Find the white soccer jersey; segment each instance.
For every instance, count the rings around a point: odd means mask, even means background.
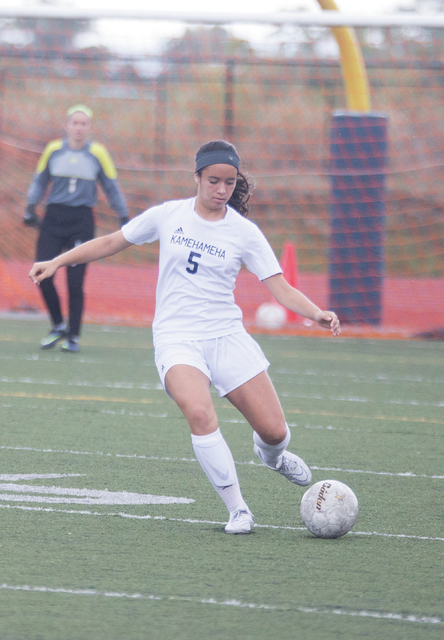
[[[195,197],[186,200],[172,201],[151,208],[134,218],[121,229],[128,242],[138,245],[159,240],[160,249],[158,281],[156,291],[156,308],[153,326],[154,344],[175,340],[200,340],[216,338],[244,331],[241,309],[235,304],[234,295],[235,281],[242,263],[261,280],[282,272],[279,262],[265,237],[256,225],[228,206],[224,219],[212,222],[203,219],[195,211]]]

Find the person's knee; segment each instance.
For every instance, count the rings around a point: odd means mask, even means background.
[[[185,408],[184,414],[190,426],[192,433],[199,435],[210,433],[216,429],[218,423],[216,414],[213,409],[197,405],[196,406]]]
[[[81,301],[83,297],[83,279],[81,280],[77,278],[72,278],[68,280],[68,286],[69,294],[71,299],[76,299]]]
[[[40,289],[43,295],[47,294],[48,293],[52,293],[55,291],[55,287],[54,283],[53,276],[44,280],[40,283]]]
[[[83,302],[83,288],[81,287],[76,286],[74,287],[70,286],[69,289],[69,294],[71,301],[75,301],[79,303]]]
[[[203,406],[197,406],[188,410],[188,415],[191,420],[197,425],[201,425],[203,426],[207,424],[212,420],[213,416],[213,412],[209,410]]]

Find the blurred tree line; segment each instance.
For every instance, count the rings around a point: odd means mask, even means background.
[[[22,73],[18,70],[26,64],[29,75],[100,78],[137,82],[155,76],[186,74],[186,64],[225,64],[229,61],[255,62],[269,60],[287,62],[301,60],[315,60],[333,63],[338,59],[337,46],[328,28],[285,25],[276,28],[263,49],[258,45],[233,36],[228,28],[217,26],[212,27],[196,26],[186,27],[182,35],[166,41],[156,54],[138,55],[121,55],[102,45],[81,46],[81,37],[94,32],[95,20],[40,17],[17,18],[0,20],[0,65],[13,75]],[[407,60],[427,61],[438,66],[444,61],[444,30],[419,27],[366,27],[356,29],[366,63],[370,66],[390,63],[400,66]],[[420,14],[430,10],[436,13],[444,11],[444,0],[415,0],[409,10]],[[156,61],[149,68],[141,62],[142,58]],[[400,6],[397,11],[407,10]]]

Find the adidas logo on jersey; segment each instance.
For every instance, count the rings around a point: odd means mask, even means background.
[[[184,233],[182,227],[180,227],[173,233],[175,234],[179,234],[184,235]]]

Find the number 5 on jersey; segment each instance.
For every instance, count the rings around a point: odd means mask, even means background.
[[[188,263],[193,266],[186,268],[186,271],[191,274],[195,274],[197,272],[199,265],[200,264],[193,259],[197,258],[201,258],[201,254],[191,251],[188,259]]]

